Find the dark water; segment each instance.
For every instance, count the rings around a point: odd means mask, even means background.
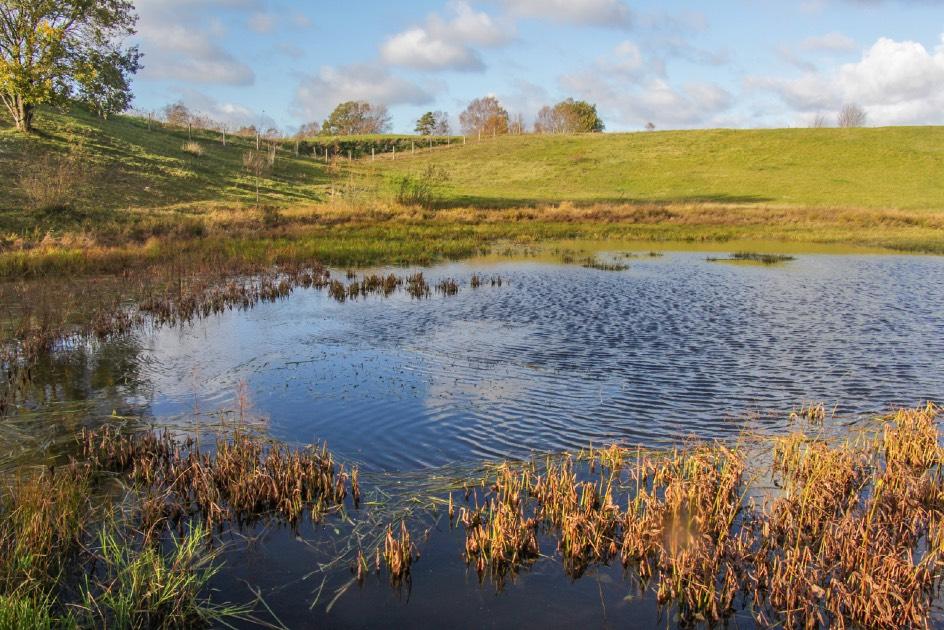
[[[285,301],[219,316],[181,328],[148,331],[96,348],[79,349],[50,364],[40,400],[0,430],[0,437],[12,455],[49,443],[93,417],[127,414],[173,424],[232,408],[238,383],[246,382],[254,413],[268,418],[268,433],[293,443],[327,442],[340,460],[362,466],[364,486],[404,502],[410,495],[432,496],[448,479],[459,479],[482,462],[611,443],[660,447],[691,437],[733,439],[745,431],[782,431],[788,411],[805,401],[823,401],[851,419],[944,396],[944,259],[927,257],[803,255],[791,263],[771,267],[709,263],[701,253],[670,253],[661,258],[632,259],[628,272],[607,272],[524,261],[484,267],[459,264],[426,270],[427,277],[451,276],[467,283],[473,272],[502,276],[503,286],[464,287],[458,296],[418,301],[402,295],[337,304],[322,292],[301,290]],[[305,528],[297,539],[284,530],[256,530],[253,541],[235,535],[216,585],[229,601],[251,598],[248,584],[258,587],[279,619],[289,627],[453,626],[458,627],[672,626],[672,611],[660,612],[649,595],[638,596],[620,567],[597,567],[573,582],[554,558],[543,559],[498,593],[492,584],[482,585],[461,560],[462,536],[430,510],[417,510],[413,524],[417,537],[428,529],[410,589],[394,590],[380,577],[350,588],[348,568],[318,570],[350,532],[347,524]],[[553,557],[553,543],[545,541],[541,550]]]

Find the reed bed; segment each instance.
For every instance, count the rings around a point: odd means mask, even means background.
[[[927,627],[944,567],[944,462],[938,426],[939,408],[931,404],[923,408],[901,410],[884,418],[875,437],[832,443],[824,438],[797,433],[773,440],[771,472],[780,489],[757,506],[744,453],[718,443],[697,445],[669,454],[650,454],[613,447],[527,464],[516,471],[500,466],[491,481],[480,487],[487,492],[482,504],[474,490],[468,506],[460,508],[458,522],[466,529],[465,559],[482,576],[491,576],[497,587],[540,554],[541,537],[553,538],[567,574],[576,579],[595,563],[605,564],[617,559],[644,584],[652,587],[660,604],[673,607],[683,623],[721,623],[743,610],[761,625],[781,625],[786,628],[844,627]]]
[[[179,443],[168,432],[158,433],[151,431],[126,435],[115,429],[106,427],[94,432],[83,430],[80,439],[83,455],[96,469],[125,474],[143,498],[144,528],[146,532],[160,532],[164,524],[178,530],[197,515],[211,529],[227,523],[250,525],[262,518],[275,517],[295,527],[306,513],[313,522],[321,522],[326,514],[341,510],[348,493],[351,478],[342,465],[336,464],[326,445],[319,448],[291,449],[279,444],[267,443],[240,428],[230,437],[222,435],[217,438],[213,452],[208,454],[191,438]]]

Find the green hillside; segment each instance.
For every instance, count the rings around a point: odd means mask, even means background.
[[[178,205],[255,203],[255,179],[243,165],[244,153],[255,148],[255,139],[228,136],[225,148],[218,133],[193,129],[191,138],[201,146],[204,155],[197,157],[184,152],[183,145],[189,141],[188,130],[150,126],[145,119],[121,116],[105,121],[76,108],[68,114],[45,110],[38,117],[36,134],[26,138],[8,126],[0,127],[0,230],[15,231],[47,223],[120,219],[120,210],[165,208]],[[275,166],[260,179],[260,194],[265,201],[283,206],[322,200],[325,185],[329,180],[324,164],[310,157],[296,158],[292,146],[287,145],[278,152]],[[31,169],[51,169],[46,159],[51,156],[62,157],[73,156],[81,167],[82,175],[66,212],[36,212],[22,189],[20,177]]]
[[[383,168],[388,173],[420,172],[425,162],[432,161],[446,169],[449,179],[444,195],[451,204],[502,207],[564,201],[597,202],[697,202],[881,209],[944,209],[944,127],[854,129],[711,130],[575,136],[512,136],[437,151],[432,155],[405,161],[385,161]]]

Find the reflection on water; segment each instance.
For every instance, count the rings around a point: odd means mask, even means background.
[[[162,417],[229,404],[237,382],[248,381],[257,409],[270,417],[274,434],[292,441],[326,440],[341,457],[359,461],[369,469],[409,470],[461,461],[527,456],[532,450],[553,451],[609,442],[660,446],[689,437],[730,438],[744,429],[777,430],[790,407],[810,399],[838,405],[844,414],[869,413],[940,397],[944,390],[944,262],[935,258],[806,256],[790,264],[773,268],[713,265],[698,254],[672,254],[663,258],[632,260],[630,271],[615,273],[539,264],[515,263],[488,269],[511,281],[502,287],[463,290],[457,297],[417,301],[401,296],[337,305],[322,293],[302,291],[287,301],[214,318],[191,327],[142,335],[142,373],[153,389],[152,412]],[[452,264],[427,274],[469,278],[475,269]]]

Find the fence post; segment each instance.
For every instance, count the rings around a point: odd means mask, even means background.
[[[225,126],[221,126],[222,136],[222,144],[225,148],[226,144],[226,130]]]
[[[415,147],[415,140],[411,140],[411,154],[414,155],[416,150]]]
[[[192,123],[188,122],[188,140],[192,141]]]
[[[372,146],[371,148],[372,162],[375,161],[375,148]]]
[[[392,150],[393,156],[393,160],[396,160],[396,146],[394,143]]]
[[[463,139],[463,146],[465,146],[467,142],[467,138],[464,134]]]

